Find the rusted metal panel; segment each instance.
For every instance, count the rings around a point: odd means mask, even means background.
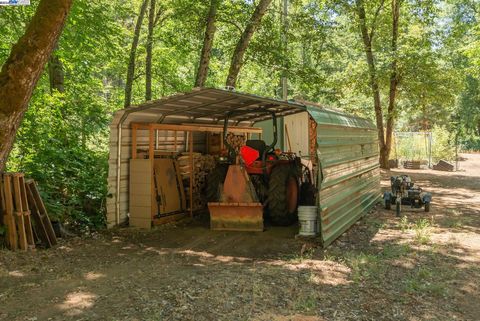
[[[317,152],[321,167],[319,178],[320,183],[319,194],[320,231],[324,246],[328,246],[365,214],[378,200],[380,196],[380,177],[378,157],[379,155],[377,135],[375,125],[368,120],[344,114],[340,112],[316,107],[312,107],[307,110],[317,123]]]

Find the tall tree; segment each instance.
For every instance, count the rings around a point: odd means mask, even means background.
[[[4,169],[7,158],[12,148],[16,133],[26,111],[34,88],[62,32],[66,18],[71,8],[72,0],[41,0],[35,13],[24,34],[12,48],[11,52],[0,73],[0,171]]]
[[[232,57],[230,66],[229,71],[226,82],[226,86],[231,87],[235,87],[239,73],[244,61],[244,56],[247,48],[253,35],[257,29],[260,25],[261,21],[267,10],[272,1],[273,0],[260,0],[253,13],[237,44]]]
[[[195,83],[195,87],[204,87],[207,78],[209,67],[210,57],[213,44],[214,40],[214,36],[216,31],[216,21],[217,11],[220,4],[222,0],[211,0],[209,12],[208,12],[205,30],[204,40],[199,62]]]
[[[156,17],[155,19],[155,14],[156,0],[150,0],[149,18],[148,29],[147,41],[146,50],[146,88],[145,97],[146,101],[152,100],[152,62],[153,40],[153,35],[155,23]]]
[[[363,0],[356,0],[356,7],[361,35],[369,71],[370,85],[374,102],[375,115],[379,141],[380,153],[380,166],[383,168],[389,168],[388,162],[391,149],[393,130],[395,122],[396,112],[396,97],[400,80],[398,70],[398,35],[400,12],[401,0],[391,0],[392,12],[391,55],[392,59],[390,66],[389,101],[388,104],[386,130],[384,124],[378,73],[377,70],[375,56],[372,47],[378,25],[377,20],[383,8],[385,1],[381,0],[373,16],[373,20],[371,23],[371,31],[368,30],[365,6]]]
[[[375,35],[376,27],[375,21],[383,8],[384,0],[382,0],[375,13],[374,19],[370,32],[367,26],[365,5],[363,0],[356,0],[356,6],[362,39],[367,61],[369,73],[370,85],[373,97],[376,122],[377,127],[380,151],[380,161],[382,168],[384,165],[384,156],[386,152],[383,119],[383,114],[380,93],[379,83],[375,58],[372,47],[373,40]]]
[[[130,106],[132,98],[132,91],[133,83],[135,72],[135,65],[136,53],[140,36],[141,29],[145,14],[148,2],[148,0],[143,0],[138,17],[136,23],[131,47],[128,67],[127,74],[125,89],[125,95],[124,106],[126,107]]]
[[[392,57],[390,78],[389,99],[387,114],[387,125],[386,132],[385,149],[382,161],[383,168],[388,168],[388,159],[390,154],[392,143],[393,129],[395,124],[396,110],[396,99],[397,91],[400,80],[398,69],[398,35],[400,12],[401,0],[392,0],[391,4],[392,8],[392,23],[391,46],[391,53]]]

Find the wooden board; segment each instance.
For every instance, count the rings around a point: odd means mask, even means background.
[[[19,176],[18,174],[12,174],[13,184],[13,191],[15,211],[15,218],[19,240],[19,248],[23,250],[27,250],[29,243],[28,244],[27,230],[25,224],[25,219],[23,213],[23,204]]]
[[[56,236],[45,206],[39,192],[37,184],[34,180],[28,180],[26,183],[30,192],[31,192],[33,199],[29,202],[34,202],[36,210],[37,210],[46,232],[49,240],[49,244],[52,246],[57,244]],[[29,194],[27,192],[27,199]]]
[[[155,159],[154,166],[155,177],[157,186],[157,191],[161,199],[160,211],[158,211],[157,203],[155,199],[156,195],[153,195],[153,200],[156,211],[155,213],[166,214],[182,211],[182,196],[178,186],[178,178],[173,159]]]
[[[18,243],[18,239],[16,226],[14,214],[13,195],[12,186],[12,179],[10,175],[3,174],[3,185],[5,205],[5,210],[4,221],[7,228],[7,246],[12,250],[17,250],[19,245]]]
[[[45,245],[45,247],[49,248],[53,245],[50,240],[49,236],[47,232],[47,228],[44,223],[39,209],[35,201],[30,184],[27,181],[26,186],[26,191],[32,218],[34,222],[34,233],[41,243]]]
[[[27,197],[27,195],[25,183],[25,179],[23,174],[22,174],[18,176],[18,178],[20,189],[20,196],[22,204],[22,213],[24,217],[24,221],[27,239],[28,245],[33,248],[35,247],[35,240],[32,227],[31,214]]]

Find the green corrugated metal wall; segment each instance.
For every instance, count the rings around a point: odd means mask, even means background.
[[[376,203],[381,195],[380,188],[379,155],[377,133],[376,128],[373,123],[367,120],[338,112],[309,106],[308,111],[317,123],[317,132],[318,156],[321,166],[319,199],[320,217],[320,231],[324,246],[328,246],[332,242],[350,227]]]

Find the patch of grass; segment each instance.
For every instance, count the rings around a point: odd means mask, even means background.
[[[295,302],[294,307],[295,310],[301,312],[306,312],[315,311],[317,307],[317,303],[318,301],[315,295],[311,295],[304,297],[300,298]]]
[[[463,220],[460,218],[446,218],[443,223],[444,226],[448,228],[462,228],[463,226]]]
[[[354,282],[360,282],[377,276],[381,269],[387,266],[381,260],[380,256],[375,255],[371,254],[360,253],[360,254],[347,257],[345,262],[347,266],[351,268],[352,272],[352,278]]]
[[[366,221],[367,224],[371,227],[375,229],[381,229],[385,227],[385,223],[381,220],[374,218],[368,218]]]
[[[411,252],[411,247],[407,244],[387,244],[383,249],[381,253],[383,259],[394,259],[405,256],[406,255]]]
[[[448,288],[444,278],[447,276],[443,275],[442,271],[426,266],[422,266],[408,274],[404,280],[404,289],[407,293],[420,295],[424,295],[426,294],[437,297],[446,297],[448,293]]]
[[[315,251],[314,247],[303,252],[303,254],[288,254],[282,257],[282,260],[293,263],[300,263],[305,260],[309,260],[312,259],[315,252]]]
[[[415,237],[414,240],[419,244],[427,244],[430,242],[431,238],[431,227],[432,225],[430,221],[426,219],[419,219],[412,227],[415,233]]]

